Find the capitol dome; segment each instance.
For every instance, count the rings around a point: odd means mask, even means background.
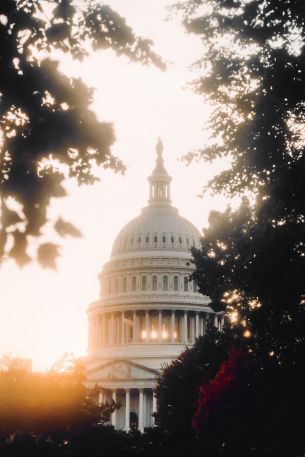
[[[139,216],[133,219],[122,228],[114,242],[110,258],[99,275],[100,287],[100,296],[98,300],[90,304],[88,309],[89,331],[87,366],[87,386],[100,386],[99,402],[103,403],[112,399],[120,402],[121,408],[113,413],[111,419],[116,428],[128,430],[135,427],[141,431],[153,425],[152,413],[156,408],[156,400],[153,394],[156,376],[162,367],[177,357],[185,347],[193,345],[197,337],[205,333],[207,321],[212,319],[216,326],[222,326],[222,317],[214,313],[209,306],[209,298],[198,293],[196,284],[189,279],[194,267],[191,261],[191,246],[200,247],[200,233],[191,222],[179,215],[178,210],[171,205],[170,194],[170,186],[171,178],[165,169],[162,155],[163,145],[159,139],[156,149],[157,153],[156,167],[149,179],[149,197],[148,206],[144,208]]]
[[[191,245],[199,248],[200,233],[194,225],[186,219],[179,215],[177,209],[170,206],[164,207],[148,206],[142,210],[142,214],[131,221],[121,230],[114,243],[111,256],[113,257],[118,255],[145,250],[168,250],[180,252],[185,251],[189,254]]]

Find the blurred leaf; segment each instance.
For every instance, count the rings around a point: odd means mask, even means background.
[[[62,237],[64,237],[68,235],[74,237],[82,237],[82,235],[80,231],[72,224],[68,222],[63,220],[62,218],[58,218],[58,219],[54,227],[58,234]]]
[[[15,260],[20,267],[22,267],[29,263],[31,259],[29,255],[28,255],[26,251],[27,245],[27,241],[25,233],[21,232],[17,230],[12,233],[12,235],[14,239],[14,244],[8,254],[11,257]]]
[[[56,260],[59,255],[59,246],[55,244],[51,243],[45,243],[41,245],[40,245],[37,251],[37,259],[40,265],[44,268],[56,269]]]

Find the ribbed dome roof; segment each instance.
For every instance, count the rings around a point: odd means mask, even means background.
[[[146,249],[150,250],[155,249],[178,250],[190,251],[191,246],[199,247],[200,233],[194,225],[186,219],[179,215],[177,209],[170,206],[148,206],[142,210],[142,214],[129,222],[125,226],[118,235],[114,243],[112,251],[112,256],[123,253]]]

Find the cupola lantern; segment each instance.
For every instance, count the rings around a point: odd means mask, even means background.
[[[170,195],[170,187],[171,177],[166,170],[164,166],[163,154],[163,143],[159,137],[156,146],[157,159],[156,160],[156,165],[151,176],[148,178],[150,186],[150,192],[149,205],[159,205],[157,206],[169,205],[171,204]]]

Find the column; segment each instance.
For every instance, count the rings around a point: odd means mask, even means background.
[[[125,430],[127,433],[130,429],[130,390],[128,389],[126,389],[125,398],[126,402],[125,417]]]
[[[108,323],[108,315],[106,312],[104,315],[104,338],[105,344],[109,344],[109,340]]]
[[[187,311],[184,311],[184,322],[183,329],[184,333],[183,338],[183,342],[187,344],[188,340],[187,335],[188,335],[187,328],[187,319],[188,321]]]
[[[150,320],[149,311],[146,311],[145,318],[146,335],[146,342],[149,342],[150,340]]]
[[[154,391],[152,391],[153,396],[152,399],[152,412],[153,414],[157,412],[157,401]],[[153,425],[155,425],[155,416],[153,416]]]
[[[136,311],[133,311],[133,341],[134,343],[138,342],[138,333],[137,320],[137,316]]]
[[[190,318],[191,330],[191,343],[195,343],[196,333],[195,327],[196,321],[195,316],[193,316]]]
[[[175,330],[175,311],[172,310],[171,313],[171,342],[174,342],[175,340],[174,334]]]
[[[97,334],[97,345],[99,348],[100,344],[100,332],[101,334],[100,327],[100,318],[99,314],[96,318]]]
[[[159,342],[162,342],[162,312],[163,311],[159,310],[158,315],[158,338]]]
[[[111,331],[111,344],[114,344],[115,342],[115,336],[116,338],[115,331],[115,322],[114,313],[111,313],[111,325],[110,323]]]
[[[125,311],[121,312],[121,344],[124,344],[125,342],[125,329],[124,316],[124,312]]]
[[[140,432],[143,433],[144,431],[144,389],[139,389],[139,422],[138,427]]]
[[[99,394],[99,398],[98,402],[100,406],[103,402],[104,404],[104,393],[103,389],[100,389]]]
[[[204,312],[202,319],[202,335],[205,335],[206,333],[207,318],[207,314],[205,313]]]
[[[103,314],[101,314],[100,317],[100,344],[102,347],[103,343],[104,334],[103,323]]]
[[[116,410],[112,413],[111,418],[111,422],[114,427],[115,428],[116,428],[117,416],[117,410]],[[112,398],[115,403],[116,403],[117,399],[116,390],[115,388],[113,391],[112,389]]]
[[[105,315],[101,314],[100,319],[100,344],[103,345],[104,343],[104,336],[103,317]]]
[[[196,312],[195,319],[195,337],[198,338],[200,334],[199,317],[199,312]]]

